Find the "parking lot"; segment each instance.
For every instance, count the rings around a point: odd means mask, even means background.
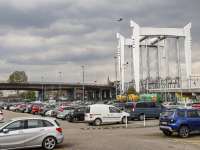
[[[158,128],[158,119],[146,119],[146,123],[144,128],[144,122],[135,120],[136,121],[130,121],[127,128],[125,124],[103,124],[100,126],[90,126],[82,122],[78,123],[70,123],[65,120],[57,119],[61,126],[62,127],[63,135],[65,138],[63,143],[56,146],[56,149],[65,150],[87,150],[100,149],[98,150],[105,149],[122,149],[126,150],[135,149],[141,150],[142,149],[154,150],[167,149],[199,149],[199,146],[193,142],[183,142],[186,140],[179,138],[175,135],[170,138],[166,138],[162,136],[162,132]],[[19,117],[28,116],[33,117],[33,114],[23,113],[18,113],[6,110],[3,110],[5,121],[15,117]],[[188,138],[187,141],[196,139],[200,139],[200,134],[194,133],[194,135]],[[42,148],[37,148],[40,149]]]

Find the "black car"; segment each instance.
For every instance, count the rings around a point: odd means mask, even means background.
[[[6,105],[6,110],[10,110],[10,107],[14,106],[12,105],[14,104],[10,104]]]
[[[125,103],[116,103],[112,105],[118,108],[122,111],[124,111],[125,107]]]
[[[87,107],[77,107],[73,109],[69,112],[68,116],[68,120],[69,122],[78,123],[78,121],[84,121],[84,117],[85,109]]]
[[[44,114],[49,110],[54,110],[56,107],[56,105],[47,105],[45,106],[40,108],[39,110],[39,114],[42,116],[46,115]]]

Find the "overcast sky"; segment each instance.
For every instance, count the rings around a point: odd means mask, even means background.
[[[7,80],[10,74],[16,70],[20,71],[23,70],[28,74],[29,69],[29,81],[42,81],[42,76],[44,81],[60,81],[60,74],[57,72],[61,72],[61,80],[64,82],[73,82],[77,81],[82,82],[82,65],[85,69],[85,82],[92,83],[97,79],[97,83],[106,83],[108,75],[112,82],[115,78],[115,61],[113,57],[117,55],[117,46],[118,42],[115,34],[119,31],[125,38],[130,38],[132,34],[132,30],[130,27],[130,20],[132,20],[142,27],[165,27],[182,28],[192,21],[192,28],[191,32],[192,38],[192,46],[193,74],[200,75],[200,64],[199,59],[200,53],[199,49],[200,25],[200,0],[125,0],[45,0],[0,0],[0,76],[0,80]],[[184,52],[182,48],[181,52],[182,72],[185,76],[185,63]],[[120,32],[119,28],[118,18],[124,18],[120,25]],[[130,71],[126,70],[126,78],[130,75]],[[124,61],[129,61],[128,53]]]

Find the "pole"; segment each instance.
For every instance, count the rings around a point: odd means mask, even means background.
[[[42,102],[43,100],[43,76],[42,78]]]
[[[84,101],[84,66],[80,66],[83,68],[83,103]]]
[[[116,100],[117,98],[117,60],[116,59],[117,57],[115,55],[114,59],[115,57],[115,75],[116,79],[115,83],[116,89]]]
[[[61,72],[59,72],[60,74],[60,100],[61,98]]]

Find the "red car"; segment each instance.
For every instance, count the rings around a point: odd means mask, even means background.
[[[60,106],[66,106],[70,104],[71,103],[60,103],[59,107]]]
[[[191,107],[196,108],[200,109],[200,102],[196,102],[191,105],[193,106]]]
[[[37,115],[39,111],[39,108],[42,106],[40,105],[37,105],[33,106],[33,108],[31,112],[32,114]]]

